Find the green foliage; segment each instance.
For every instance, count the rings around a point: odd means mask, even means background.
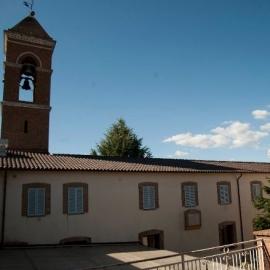
[[[270,227],[270,199],[262,196],[263,197],[258,198],[254,201],[254,205],[256,209],[260,210],[260,213],[256,216],[258,217],[254,218],[253,223],[254,230],[260,230],[269,229]],[[263,188],[264,192],[268,195],[270,195],[270,187],[268,186],[264,186]],[[269,178],[268,181],[269,182],[270,182]]]
[[[142,138],[138,138],[132,129],[128,127],[123,119],[120,119],[114,123],[107,131],[104,139],[102,139],[100,143],[96,145],[96,149],[91,149],[91,155],[112,156],[125,157],[140,158],[151,157],[152,155],[150,150],[147,146],[142,146]]]

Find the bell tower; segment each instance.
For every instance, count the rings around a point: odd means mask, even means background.
[[[51,108],[50,105],[50,92],[51,76],[52,72],[51,65],[53,51],[56,43],[47,33],[35,18],[34,12],[25,18],[12,28],[4,31],[4,52],[5,56],[4,67],[4,85],[2,107],[1,139],[8,139],[8,149],[47,153],[49,141],[49,116]]]

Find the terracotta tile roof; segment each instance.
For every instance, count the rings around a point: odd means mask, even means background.
[[[17,24],[8,31],[15,32],[16,32],[24,34],[28,36],[32,36],[38,38],[44,39],[46,40],[53,41],[53,40],[40,24],[33,16],[27,16]]]
[[[204,172],[208,173],[217,172],[231,172],[266,173],[270,173],[270,163],[248,162],[220,161],[187,160],[175,159],[146,158],[144,159],[135,159],[111,157],[96,157],[89,155],[50,154],[36,153],[9,150],[6,157],[0,157],[0,169],[21,170],[46,170],[69,171],[107,171],[130,172]]]

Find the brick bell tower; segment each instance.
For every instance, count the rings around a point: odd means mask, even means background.
[[[30,12],[32,13],[12,28],[4,31],[4,52],[5,56],[4,67],[4,84],[2,109],[1,139],[8,139],[8,149],[48,153],[49,133],[50,95],[51,74],[52,74],[51,64],[53,51],[56,43],[47,33],[35,18],[34,12]]]

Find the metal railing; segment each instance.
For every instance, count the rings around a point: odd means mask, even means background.
[[[178,261],[169,264],[165,264],[153,267],[145,268],[143,269],[152,270],[238,270],[242,269],[251,270],[265,270],[269,269],[269,255],[262,239],[259,239],[222,246],[194,251],[187,254],[181,254]]]

